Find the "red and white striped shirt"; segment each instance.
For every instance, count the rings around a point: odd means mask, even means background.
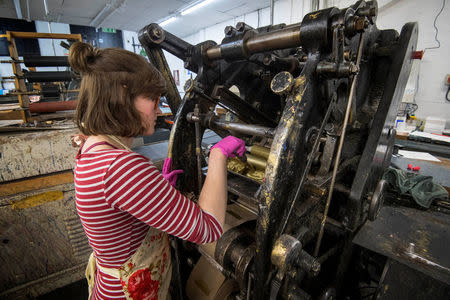
[[[97,151],[78,154],[75,165],[74,178],[76,197],[76,205],[82,224],[99,265],[108,268],[118,268],[135,253],[145,236],[150,226],[186,240],[196,243],[208,243],[217,240],[222,234],[221,224],[210,214],[201,210],[199,206],[185,197],[168,183],[149,159],[139,154],[120,149],[105,149]],[[92,299],[125,299],[120,281],[98,270]]]

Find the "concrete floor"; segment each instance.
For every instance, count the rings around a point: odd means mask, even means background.
[[[49,293],[40,296],[35,299],[39,300],[62,300],[60,299],[69,300],[84,300],[88,299],[88,286],[87,282],[84,278],[83,280],[78,281],[71,284],[55,290]]]

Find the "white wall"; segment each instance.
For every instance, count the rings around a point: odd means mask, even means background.
[[[8,63],[0,63],[0,77],[6,77],[13,76],[13,74],[12,65]],[[14,80],[8,80],[8,82],[3,82],[2,87],[8,90],[10,90],[15,89]],[[8,56],[0,56],[0,60],[10,60],[10,57]],[[19,57],[19,59],[22,59],[22,57]]]
[[[415,100],[419,107],[415,114],[421,119],[431,115],[450,120],[450,103],[444,99],[447,87],[444,83],[445,76],[450,73],[450,61],[448,57],[450,42],[450,13],[449,4],[447,3],[437,22],[439,30],[438,38],[441,43],[441,48],[426,50],[424,57],[420,64],[418,89]],[[377,26],[382,29],[395,29],[400,32],[402,27],[405,23],[414,21],[419,23],[419,36],[417,49],[419,50],[437,45],[434,39],[435,32],[433,26],[434,17],[442,6],[442,0],[378,0],[380,10],[377,20]],[[267,26],[270,22],[270,9],[269,7],[225,21],[201,30],[195,34],[182,38],[191,43],[196,44],[206,40],[212,40],[219,44],[224,36],[223,29],[228,25],[236,25],[238,21],[243,21],[254,27]],[[289,24],[301,21],[304,15],[311,10],[311,0],[280,0],[275,2],[274,24],[283,23]],[[335,6],[342,8],[354,4],[357,0],[323,0],[319,2],[321,8]],[[182,68],[182,61],[170,54],[167,58],[170,68],[175,69]],[[180,72],[182,85],[189,77],[186,72]]]
[[[133,37],[134,39],[134,44],[140,44],[138,37],[138,33],[136,32],[124,30],[122,30],[123,41],[123,45],[124,49],[128,50],[132,52],[135,51],[135,53],[139,54],[141,49],[140,47],[134,47],[133,49]]]
[[[447,74],[450,74],[450,60],[449,56],[450,40],[450,10],[448,0],[443,10],[436,23],[439,30],[438,38],[441,44],[440,49],[430,49],[426,50],[420,65],[418,88],[416,95],[415,100],[419,107],[415,114],[420,118],[424,118],[428,116],[434,116],[446,119],[448,123],[450,119],[450,102],[445,100],[445,94],[448,88],[444,83]],[[433,47],[437,45],[436,41],[434,40],[435,32],[433,25],[434,18],[442,6],[442,0],[431,0],[427,1],[419,0],[397,0],[386,6],[387,8],[381,11],[377,20],[378,27],[383,29],[392,28],[400,31],[403,24],[413,21],[418,22],[419,28],[419,32],[417,49],[422,50],[428,47]]]

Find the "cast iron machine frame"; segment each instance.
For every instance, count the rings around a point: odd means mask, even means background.
[[[405,24],[400,34],[393,30],[380,30],[376,28],[377,1],[359,1],[347,9],[329,8],[307,14],[301,23],[289,25],[282,24],[254,29],[243,22],[225,28],[225,37],[220,45],[210,40],[193,46],[154,24],[147,25],[139,32],[139,39],[151,62],[160,69],[168,84],[167,96],[170,107],[176,115],[169,142],[168,156],[173,159],[174,167],[186,170],[177,187],[185,193],[198,194],[202,178],[202,167],[206,165],[199,146],[204,130],[208,128],[223,136],[231,133],[246,140],[271,146],[263,183],[239,192],[237,186],[228,187],[230,191],[246,198],[257,212],[256,221],[226,232],[217,244],[214,259],[228,276],[239,282],[241,298],[268,299],[317,296],[343,293],[342,285],[352,258],[352,239],[355,233],[368,218],[374,219],[381,204],[378,186],[383,172],[390,162],[395,134],[394,120],[411,68],[412,53],[416,47],[418,30],[416,22]],[[163,49],[183,60],[185,67],[198,75],[186,83],[184,99],[180,98],[163,53]],[[222,106],[235,116],[240,122],[225,122],[214,115],[216,105]],[[229,91],[232,86],[239,88],[239,95]]]

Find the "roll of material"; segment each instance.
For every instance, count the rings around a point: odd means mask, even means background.
[[[77,105],[78,100],[71,100],[73,101],[68,101],[48,102],[44,102],[30,103],[30,111],[31,113],[44,112],[52,112],[68,110],[75,110]]]
[[[266,161],[268,158],[270,153],[270,149],[265,147],[254,145],[250,147],[250,153],[253,155],[264,158]]]
[[[68,57],[66,56],[24,56],[23,60],[26,67],[43,67],[62,66],[69,66]]]
[[[75,77],[68,71],[64,71],[60,72],[56,71],[48,71],[44,72],[30,72],[24,73],[24,77],[27,81],[31,83],[38,82],[59,82],[70,81]]]
[[[265,169],[267,165],[267,161],[263,158],[251,154],[247,154],[247,163],[253,167],[258,170],[265,170]]]
[[[41,86],[42,91],[42,95],[44,98],[55,97],[59,97],[60,93],[60,90],[58,86],[50,86],[52,87]]]

